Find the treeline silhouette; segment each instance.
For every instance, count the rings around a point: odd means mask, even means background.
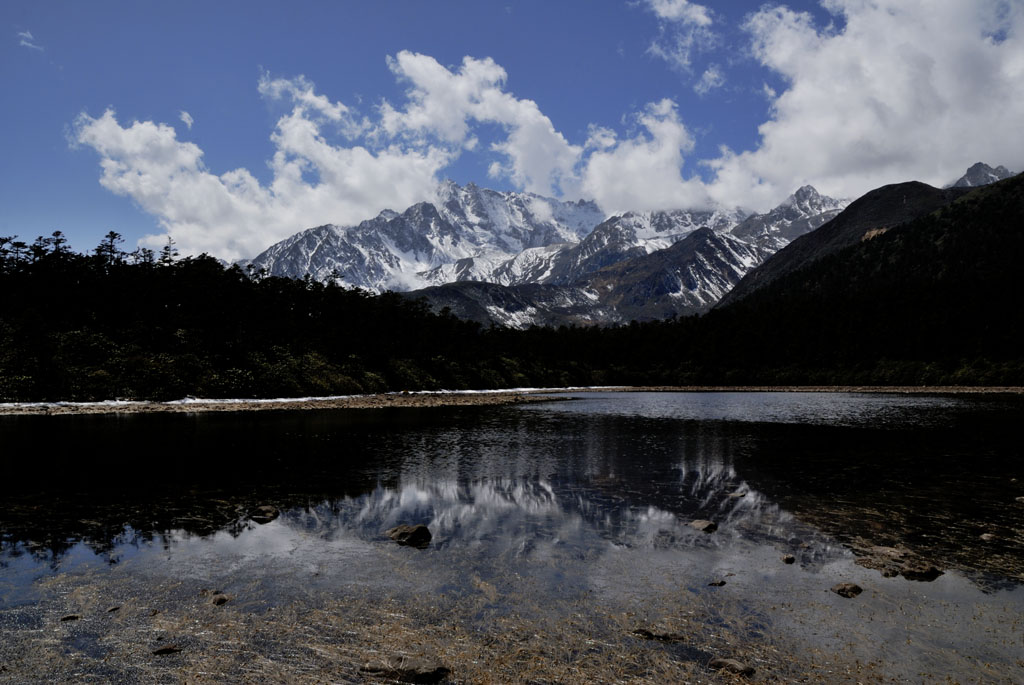
[[[120,235],[112,231],[91,254],[72,253],[60,231],[31,243],[0,237],[0,400],[69,400],[301,396],[440,389],[486,389],[530,386],[708,384],[1024,385],[1021,264],[1024,259],[1024,176],[969,193],[937,213],[894,228],[792,272],[738,302],[703,316],[607,328],[535,328],[523,331],[479,326],[391,292],[380,295],[313,281],[285,279],[226,265],[208,256],[178,258],[171,242],[161,250],[122,251]]]
[[[442,387],[493,387],[508,382],[501,366],[482,352],[479,326],[428,312],[425,306],[393,294],[376,295],[315,282],[268,277],[225,266],[207,255],[177,259],[171,245],[159,254],[143,249],[127,254],[119,250],[120,236],[113,232],[88,256],[70,252],[60,232],[27,246],[12,239],[0,240],[0,289],[5,299],[0,318],[0,397],[7,400],[89,400],[119,398],[241,397],[324,395]]]

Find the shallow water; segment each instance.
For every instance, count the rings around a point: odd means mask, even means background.
[[[130,670],[97,671],[123,628],[137,638],[154,625],[108,626],[84,620],[108,602],[149,603],[166,613],[213,586],[229,593],[239,621],[307,607],[344,616],[353,602],[398,605],[422,631],[442,624],[471,635],[577,629],[591,650],[663,650],[666,659],[703,666],[712,655],[740,656],[758,663],[758,677],[925,680],[949,675],[960,681],[1024,681],[1024,553],[1022,464],[1018,436],[1024,405],[1019,398],[808,393],[591,393],[549,403],[515,407],[117,416],[0,417],[9,487],[0,500],[0,631],[12,653],[0,658],[18,664],[27,650],[41,648],[33,633],[62,613],[82,614],[81,628],[49,646],[89,673],[133,680]],[[913,582],[856,565],[854,551],[870,545],[899,546],[944,570],[934,582]],[[397,523],[426,523],[435,535],[428,550],[398,547],[381,533]],[[629,636],[634,627],[687,636],[686,642],[661,645]],[[257,505],[280,507],[281,516],[262,526],[249,518]],[[845,600],[828,589],[839,581],[857,582],[865,592]],[[719,529],[707,535],[688,525],[694,519],[713,520]],[[85,459],[81,445],[103,445],[101,460]]]

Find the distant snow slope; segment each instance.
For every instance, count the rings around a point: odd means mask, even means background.
[[[799,189],[780,206],[763,215],[749,215],[737,209],[630,212],[606,218],[592,201],[565,202],[528,193],[502,192],[446,182],[439,187],[434,203],[419,203],[400,213],[390,210],[352,227],[327,225],[303,231],[269,248],[250,263],[272,275],[331,281],[376,292],[387,290],[410,291],[449,284],[475,282],[495,287],[431,289],[431,300],[473,318],[519,327],[541,322],[599,323],[700,312],[715,304],[743,275],[794,238],[816,228],[837,214],[848,203],[821,195],[809,185]],[[519,289],[502,294],[501,286]]]

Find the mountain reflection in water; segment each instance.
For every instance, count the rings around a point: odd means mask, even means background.
[[[36,649],[21,625],[41,626],[47,612],[64,611],[52,597],[94,596],[104,603],[112,586],[140,606],[138,631],[150,630],[144,602],[163,602],[159,611],[191,611],[200,588],[221,587],[235,598],[227,606],[250,613],[314,607],[346,617],[356,602],[365,613],[394,600],[429,624],[442,620],[487,636],[514,617],[531,636],[586,616],[583,638],[640,650],[629,631],[637,626],[690,631],[700,649],[666,646],[675,659],[706,662],[709,648],[752,639],[765,656],[784,637],[795,651],[841,648],[848,659],[872,662],[885,652],[884,674],[900,678],[921,671],[968,674],[974,660],[984,659],[1004,675],[1018,668],[1024,553],[1022,464],[1015,440],[1024,405],[1019,398],[904,397],[883,395],[602,393],[571,401],[513,407],[108,416],[0,417],[8,486],[0,496],[0,633]],[[870,544],[905,548],[946,572],[933,583],[917,583],[853,565],[854,555]],[[401,523],[427,523],[434,537],[426,550],[398,547],[382,531]],[[868,588],[857,600],[841,600],[827,588],[851,578]],[[689,525],[700,518],[719,526],[709,535]],[[88,460],[80,446],[102,446],[102,457]],[[280,515],[260,524],[263,507],[274,507]],[[1006,640],[990,640],[991,631],[1004,631]]]
[[[808,564],[835,556],[836,542],[866,537],[877,543],[924,547],[943,564],[1020,579],[1021,544],[1012,477],[1021,467],[1013,442],[1014,421],[1022,416],[1020,399],[816,394],[601,394],[569,402],[513,408],[247,413],[154,416],[0,417],[8,470],[21,476],[2,496],[0,557],[28,553],[54,564],[78,542],[113,559],[118,546],[225,532],[237,537],[256,527],[249,517],[261,505],[274,504],[311,533],[328,536],[335,527],[366,541],[379,539],[382,530],[402,522],[426,522],[435,534],[434,546],[487,545],[494,554],[525,553],[567,544],[585,550],[609,543],[626,547],[727,546],[736,538],[776,546]],[[719,531],[709,537],[687,525],[696,518],[716,521]],[[104,445],[101,460],[83,460],[79,445]],[[1001,533],[995,544],[978,545],[981,529]],[[21,455],[58,454],[47,463]],[[963,534],[959,540],[948,539],[951,527]],[[967,490],[975,497],[951,496]]]

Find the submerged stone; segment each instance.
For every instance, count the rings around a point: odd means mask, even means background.
[[[871,546],[862,548],[854,548],[855,553],[860,555],[856,561],[858,565],[880,571],[884,577],[891,577],[902,576],[909,580],[927,582],[934,580],[944,572],[921,557],[902,547],[878,546]]]
[[[669,643],[685,641],[685,637],[681,635],[673,633],[656,633],[644,628],[638,628],[631,631],[632,635],[645,639]]]
[[[702,532],[710,534],[717,530],[717,524],[709,520],[695,520],[688,523],[691,527]]]
[[[708,663],[708,667],[714,670],[725,670],[732,673],[745,676],[749,676],[754,674],[756,669],[737,660],[728,658],[714,658]]]
[[[411,546],[419,548],[426,548],[432,539],[432,535],[426,525],[420,524],[412,525],[402,524],[386,531],[387,536],[400,545]]]
[[[175,643],[170,645],[164,646],[156,649],[151,652],[154,655],[160,656],[173,654],[181,652],[182,648],[178,647]]]
[[[831,588],[831,591],[845,598],[854,598],[862,592],[862,588],[854,583],[844,582],[836,585]]]
[[[262,525],[270,522],[274,520],[280,515],[280,511],[278,508],[271,505],[264,505],[256,508],[250,516],[251,520]]]
[[[449,676],[450,670],[435,659],[418,657],[396,656],[390,656],[374,662],[368,663],[360,668],[360,672],[378,676],[406,683],[437,683]]]

